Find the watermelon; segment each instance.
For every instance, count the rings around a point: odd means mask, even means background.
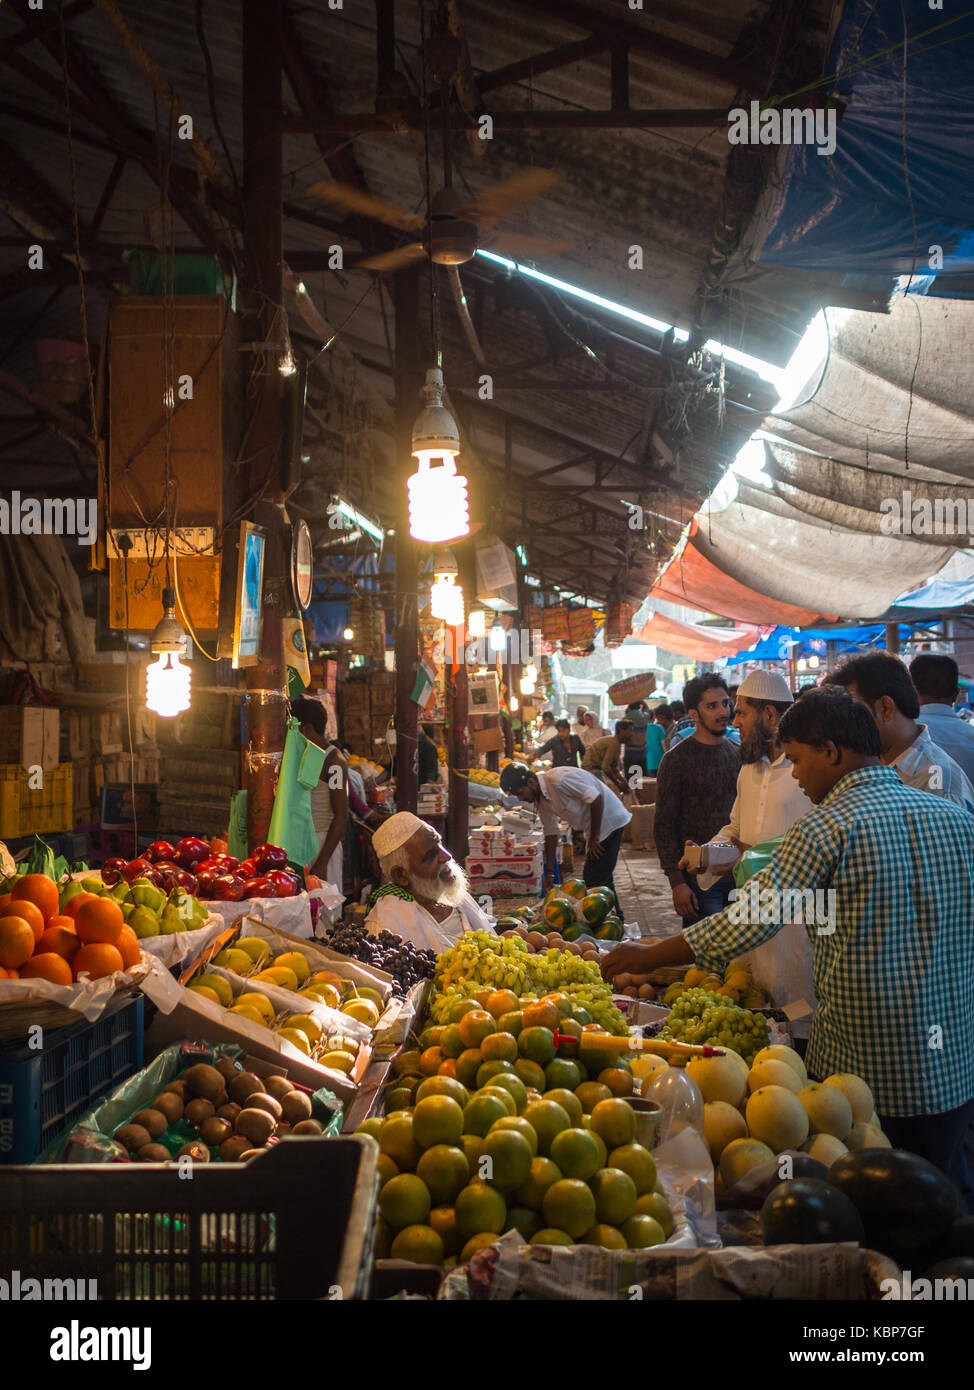
[[[885,1253],[915,1250],[941,1240],[963,1210],[959,1192],[952,1182],[933,1164],[920,1156],[904,1150],[888,1149],[862,1149],[842,1155],[829,1168],[829,1181],[850,1199],[862,1216],[868,1246]]]
[[[581,911],[585,921],[591,924],[600,924],[608,914],[611,905],[601,893],[593,892],[587,894],[581,901]]]
[[[846,1195],[828,1182],[811,1178],[796,1178],[778,1183],[765,1199],[760,1215],[762,1235],[766,1245],[789,1244],[812,1244],[846,1241],[863,1242],[865,1235],[862,1219],[853,1204]]]
[[[568,942],[574,942],[584,933],[584,926],[576,921],[567,927],[563,928],[562,933],[564,940]]]
[[[607,915],[594,933],[598,939],[603,940],[622,941],[624,932],[624,927],[620,918],[614,914]]]
[[[562,897],[546,903],[544,907],[544,918],[552,927],[561,928],[569,927],[575,920],[573,905],[568,899]]]
[[[572,898],[582,899],[589,891],[583,880],[578,878],[573,877],[566,880],[562,886],[562,893]]]

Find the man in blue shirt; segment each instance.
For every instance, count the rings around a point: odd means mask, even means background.
[[[933,740],[960,765],[970,781],[974,784],[974,727],[961,718],[953,706],[959,692],[959,671],[957,663],[952,657],[924,652],[913,659],[908,669],[919,699],[921,718]]]
[[[819,1081],[838,1071],[859,1075],[871,1089],[882,1128],[894,1145],[919,1153],[944,1170],[974,1207],[974,1176],[963,1145],[974,1114],[974,821],[962,808],[903,783],[894,768],[882,765],[880,734],[868,709],[845,691],[828,686],[808,693],[783,715],[778,732],[796,780],[815,806],[785,834],[768,867],[750,880],[761,903],[758,922],[738,901],[656,945],[621,943],[599,962],[606,979],[622,972],[642,973],[695,960],[706,969],[716,969],[775,936],[791,919],[804,922],[812,947],[816,1006],[807,1056],[808,1076]],[[830,902],[827,922],[819,915],[819,893]],[[796,892],[803,901],[796,918]]]

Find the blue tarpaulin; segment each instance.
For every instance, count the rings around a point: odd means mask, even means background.
[[[967,5],[955,12],[900,0],[847,0],[825,69],[835,80],[815,89],[816,98],[832,94],[847,104],[837,127],[835,153],[820,155],[815,144],[791,145],[757,262],[847,274],[850,285],[891,283],[899,275],[937,276],[916,287],[940,297],[974,298],[974,190],[970,154],[974,141],[974,16]],[[802,108],[809,94],[797,94],[780,101],[781,108]]]
[[[803,629],[777,626],[770,635],[749,651],[740,653],[728,659],[727,666],[758,661],[787,661],[793,653],[800,657],[817,656],[823,659],[827,652],[827,641],[834,641],[839,652],[855,647],[886,648],[886,631],[884,623],[831,629]],[[901,624],[898,629],[901,643],[916,637],[911,627]]]

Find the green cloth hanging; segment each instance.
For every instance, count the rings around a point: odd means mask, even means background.
[[[317,785],[328,751],[310,742],[300,733],[298,721],[292,717],[288,721],[285,743],[268,834],[268,841],[285,849],[291,863],[303,867],[314,863],[318,856],[319,844],[311,813],[310,790]]]
[[[228,831],[228,853],[241,861],[248,856],[247,818],[247,789],[235,791],[231,797]]]

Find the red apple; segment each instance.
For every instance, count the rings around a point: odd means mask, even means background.
[[[192,870],[195,864],[210,857],[210,850],[206,843],[197,837],[190,836],[180,840],[176,846],[173,857],[180,867]]]
[[[269,883],[265,876],[258,876],[247,881],[244,885],[243,898],[248,899],[262,897],[276,897],[280,896],[275,886]]]
[[[120,857],[114,857],[105,861],[101,871],[103,882],[108,886],[113,886],[121,880],[127,861]]]
[[[258,872],[257,867],[252,858],[245,858],[239,865],[235,872],[241,877],[246,880],[257,876]]]
[[[301,890],[301,885],[296,876],[288,871],[278,870],[269,870],[264,877],[268,882],[276,887],[278,896],[283,897],[295,896]]]
[[[167,893],[178,887],[192,894],[196,894],[198,880],[195,874],[173,863],[158,863],[153,866],[156,873],[160,874],[162,881],[162,886]]]
[[[245,895],[245,886],[242,880],[231,874],[219,874],[212,877],[211,896],[218,901],[240,901]]]
[[[120,875],[130,884],[139,877],[147,876],[154,871],[153,865],[144,857],[140,856],[126,863]]]
[[[171,843],[160,840],[150,845],[143,856],[152,863],[158,863],[164,861],[172,861],[175,852]]]
[[[251,856],[260,873],[265,873],[271,869],[284,869],[287,864],[287,853],[283,848],[270,844],[263,844],[255,848]]]

